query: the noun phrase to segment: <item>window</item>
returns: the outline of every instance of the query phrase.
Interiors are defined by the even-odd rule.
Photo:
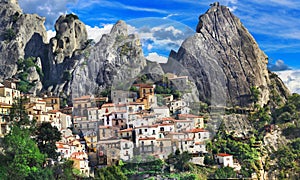
[[[153,130],[153,135],[155,135],[155,130]]]
[[[147,132],[147,129],[144,129],[145,132]]]

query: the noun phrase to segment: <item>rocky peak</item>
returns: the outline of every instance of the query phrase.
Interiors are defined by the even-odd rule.
[[[52,49],[52,51],[56,56],[57,54],[56,63],[61,63],[63,62],[65,58],[71,58],[73,54],[76,50],[81,50],[85,48],[87,44],[87,33],[85,25],[79,19],[76,15],[72,14],[67,14],[69,15],[61,15],[55,24],[56,36],[50,40],[50,46]]]
[[[119,35],[128,36],[128,32],[127,25],[124,21],[120,20],[112,27],[110,34]]]
[[[269,85],[270,85],[269,74],[267,68],[268,58],[260,48],[254,39],[237,17],[233,15],[227,7],[214,3],[208,11],[199,17],[199,22],[196,29],[196,34],[185,41],[177,53],[172,52],[169,57],[179,61],[189,70],[195,81],[199,91],[201,93],[200,98],[205,101],[215,101],[215,104],[230,106],[237,106],[248,107],[252,105],[251,96],[251,88],[256,88],[260,91],[260,95],[258,104],[263,105],[268,104],[270,92]]]
[[[113,27],[110,33],[103,35],[99,42],[89,51],[89,57],[83,61],[80,61],[73,74],[73,79],[71,85],[71,89],[73,97],[75,97],[87,94],[94,94],[106,88],[116,85],[121,85],[129,81],[140,73],[146,65],[146,61],[144,57],[140,41],[138,36],[134,34],[128,34],[127,24],[123,21],[118,21]]]
[[[43,46],[45,41],[47,38],[46,34],[46,30],[44,26],[45,18],[40,17],[35,14],[23,14],[20,8],[17,0],[1,0],[0,3],[0,61],[0,81],[6,78],[10,78],[17,73],[17,63],[18,59],[22,59],[31,56],[40,57],[41,51],[41,46]]]

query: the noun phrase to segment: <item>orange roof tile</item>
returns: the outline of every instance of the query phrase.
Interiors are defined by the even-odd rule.
[[[206,144],[204,142],[195,142],[195,145],[199,145]]]
[[[195,128],[197,129],[192,129],[185,132],[192,133],[205,132],[209,132],[207,130],[200,128]]]
[[[134,129],[130,128],[127,128],[129,129],[125,129],[118,131],[121,132],[130,132]]]
[[[139,138],[139,140],[155,140],[157,138],[153,137],[146,137],[142,138]]]
[[[175,121],[175,119],[171,117],[166,117],[162,118],[162,121]]]
[[[217,154],[217,156],[224,157],[228,156],[232,156],[232,155],[225,153],[221,153]]]
[[[103,107],[114,107],[116,105],[113,103],[106,103],[101,106]]]

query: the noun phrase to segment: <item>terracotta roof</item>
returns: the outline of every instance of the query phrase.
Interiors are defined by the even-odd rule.
[[[185,132],[192,133],[205,132],[209,132],[207,130],[200,128],[195,128],[197,129],[192,129]]]
[[[204,142],[195,142],[195,145],[199,145],[206,144]]]
[[[12,107],[12,105],[6,103],[0,102],[0,106],[2,107],[7,106]]]
[[[109,129],[113,127],[109,126],[101,126],[100,124],[99,129]]]
[[[175,124],[171,123],[165,123],[161,124],[158,124],[158,126],[167,126],[172,125],[173,126]]]
[[[113,103],[106,103],[101,106],[103,107],[114,107],[116,105]]]
[[[121,132],[130,132],[134,129],[130,128],[127,128],[129,129],[125,129],[118,131]]]
[[[56,113],[61,111],[58,110],[52,110],[48,111],[48,113]]]
[[[155,140],[157,138],[153,137],[146,137],[142,138],[139,138],[139,140]]]
[[[162,121],[175,121],[175,119],[171,117],[166,117],[162,118]]]
[[[217,154],[217,156],[224,157],[228,156],[232,156],[232,155],[225,153],[221,153]]]

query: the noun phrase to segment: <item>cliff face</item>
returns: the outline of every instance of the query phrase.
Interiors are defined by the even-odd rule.
[[[17,74],[17,63],[18,59],[31,56],[39,57],[43,58],[43,56],[48,53],[44,51],[45,47],[44,41],[45,42],[47,38],[46,31],[44,24],[45,19],[40,17],[35,14],[23,14],[16,0],[1,0],[0,3],[0,62],[0,81],[6,78],[9,78],[16,74]],[[36,69],[32,69],[33,74],[36,74]],[[40,83],[38,89],[41,89]],[[28,75],[31,76],[31,74]]]
[[[110,33],[102,36],[101,40],[92,47],[87,40],[85,25],[75,18],[70,19],[66,16],[62,16],[56,23],[57,33],[56,37],[51,39],[50,42],[49,60],[44,63],[44,67],[48,66],[50,70],[46,71],[49,83],[46,90],[53,92],[58,95],[62,95],[66,97],[76,97],[89,94],[96,94],[109,87],[119,85],[119,82],[130,82],[130,79],[135,77],[139,74],[146,64],[146,61],[143,54],[139,38],[133,34],[128,35],[127,26],[124,21],[118,21],[113,27]]]
[[[255,87],[260,91],[260,95],[258,104],[263,105],[267,104],[270,99],[270,83],[269,74],[267,68],[268,58],[258,46],[254,39],[248,31],[242,24],[239,19],[232,14],[227,7],[214,3],[210,9],[204,14],[199,17],[199,22],[196,29],[196,34],[185,41],[182,45],[178,52],[171,52],[170,58],[180,61],[189,71],[195,81],[200,93],[200,98],[211,103],[221,105],[248,107],[252,105],[251,96],[251,87]],[[281,92],[285,94],[289,92]]]
[[[79,64],[81,64],[74,69],[71,87],[73,97],[74,96],[79,96],[87,94],[94,94],[108,87],[115,86],[126,86],[125,83],[129,82],[139,74],[146,65],[146,61],[143,54],[141,45],[138,36],[134,34],[128,34],[127,30],[127,26],[124,21],[118,21],[113,27],[110,33],[102,36],[101,40],[92,48],[88,52],[89,56],[85,59],[82,59]]]
[[[68,96],[73,94],[77,96],[94,93],[111,86],[124,86],[125,81],[130,83],[132,78],[136,77],[147,64],[143,54],[139,38],[135,34],[127,35],[127,25],[122,21],[117,22],[109,34],[103,36],[95,46],[87,38],[87,33],[84,23],[79,20],[77,16],[72,14],[60,16],[55,25],[56,36],[50,40],[49,44],[46,43],[46,31],[44,25],[45,19],[35,15],[23,14],[17,1],[7,0],[0,0],[0,13],[1,17],[0,28],[0,80],[14,76],[20,78],[24,70],[18,70],[17,59],[25,59],[33,56],[35,65],[26,71],[29,75],[25,80],[34,85],[30,92],[38,94],[41,90],[54,92],[54,94]],[[260,91],[260,95],[258,104],[265,105],[275,96],[286,98],[289,93],[278,77],[268,72],[267,67],[268,57],[261,51],[253,38],[237,17],[232,14],[227,7],[215,3],[205,14],[200,16],[195,34],[184,42],[178,52],[171,51],[170,58],[173,63],[162,66],[166,72],[170,72],[188,70],[187,74],[191,75],[198,89],[200,99],[213,105],[249,107],[253,105],[250,88],[255,87]],[[184,68],[177,68],[178,61]],[[39,68],[44,73],[38,73]],[[271,102],[274,107],[277,103]]]
[[[56,95],[65,97],[93,94],[106,88],[113,86],[113,83],[118,84],[126,79],[134,78],[139,74],[146,64],[139,39],[136,35],[127,33],[127,25],[122,21],[117,22],[109,34],[103,36],[101,40],[95,45],[91,45],[92,41],[88,40],[85,25],[77,16],[72,14],[60,16],[55,24],[56,36],[52,38],[49,43],[46,43],[46,32],[44,24],[45,19],[35,15],[27,14],[23,14],[16,0],[0,0],[0,13],[1,17],[0,28],[0,82],[4,79],[14,77],[19,78],[29,85],[23,88],[34,94],[42,92],[52,92]]]

